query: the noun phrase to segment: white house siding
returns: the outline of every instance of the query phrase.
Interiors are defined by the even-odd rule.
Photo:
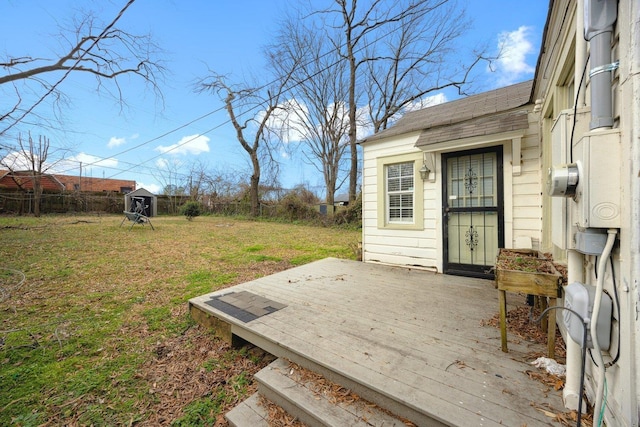
[[[378,188],[378,158],[414,153],[419,159],[423,158],[420,149],[413,147],[420,133],[416,132],[411,134],[365,144],[363,152],[363,260],[369,262],[377,262],[401,265],[409,265],[430,268],[436,268],[436,224],[434,204],[435,200],[435,190],[426,184],[422,192],[424,200],[424,217],[421,224],[416,224],[419,229],[380,228],[378,222],[379,199]],[[417,168],[421,166],[422,162],[418,161]]]
[[[616,71],[612,84],[614,96],[614,117],[619,118],[619,124],[613,124],[621,130],[620,198],[621,208],[621,226],[619,232],[619,249],[614,254],[616,281],[620,296],[620,320],[614,323],[612,353],[619,344],[620,357],[618,363],[606,371],[606,384],[609,394],[606,402],[607,408],[605,419],[608,425],[636,426],[640,424],[639,408],[640,396],[640,325],[639,307],[640,263],[640,25],[640,5],[638,1],[622,0],[618,2],[618,19],[613,40],[613,60],[620,59],[620,68]],[[605,284],[605,289],[610,292],[614,285],[611,276],[607,272]],[[620,327],[620,343],[617,342],[617,331]],[[597,383],[590,386],[595,388]]]
[[[606,175],[620,174],[620,185],[610,186],[611,193],[620,193],[620,226],[618,230],[618,240],[613,251],[615,282],[609,264],[604,275],[604,289],[610,295],[615,295],[614,286],[618,291],[620,302],[619,313],[614,312],[611,330],[611,348],[604,355],[605,362],[609,362],[619,351],[619,360],[606,370],[604,424],[611,426],[638,426],[640,422],[638,403],[640,399],[640,319],[639,313],[640,257],[640,36],[640,3],[636,0],[619,0],[617,4],[618,14],[613,37],[612,60],[620,60],[619,68],[613,73],[612,85],[615,127],[620,130],[620,168],[610,168]],[[581,61],[586,61],[588,46],[580,33],[576,34],[577,23],[583,13],[576,0],[561,0],[554,2],[545,44],[537,73],[535,98],[541,101],[541,116],[552,122],[565,109],[572,108],[573,100],[568,104],[564,102],[568,70],[575,64],[577,55]],[[572,252],[573,268],[569,264],[569,271],[574,271],[572,280],[595,286],[597,281],[593,270],[599,257]],[[595,364],[587,357],[586,365],[585,388],[589,403],[593,406],[598,383]],[[591,104],[589,74],[587,72],[584,104],[579,103],[579,111],[584,110],[588,116]],[[545,213],[544,246],[549,247],[554,244],[549,239],[552,218]],[[584,63],[576,63],[575,67],[579,75],[568,78],[577,88]],[[573,140],[578,142],[589,129],[577,132]],[[550,147],[549,131],[544,131],[545,147]],[[564,229],[571,238],[574,232],[570,222]],[[609,176],[597,180],[599,185],[608,185]],[[565,338],[567,333],[561,320],[560,328]],[[555,251],[570,252],[556,246]],[[594,408],[597,415],[601,408]]]
[[[511,196],[513,222],[512,227],[512,239],[507,239],[508,228],[505,222],[505,247],[510,248],[515,248],[519,246],[517,242],[519,238],[526,238],[531,239],[532,247],[538,250],[541,237],[542,219],[541,180],[540,145],[539,128],[536,114],[529,112],[529,128],[522,139],[521,150],[521,175],[512,175],[512,198]],[[509,168],[505,166],[505,178]],[[508,180],[505,179],[505,187]]]
[[[363,153],[363,261],[368,262],[377,262],[408,266],[418,266],[442,272],[443,264],[443,235],[441,214],[442,210],[440,164],[441,152],[436,153],[435,180],[423,182],[423,217],[421,229],[409,230],[380,227],[378,215],[385,212],[379,212],[379,197],[384,197],[378,186],[378,159],[411,153],[421,156],[421,150],[414,146],[420,132],[365,143]],[[512,248],[523,239],[531,241],[533,247],[537,247],[541,237],[541,190],[540,179],[541,173],[538,128],[535,114],[529,113],[529,126],[521,140],[521,171],[519,175],[513,175],[512,160],[512,143],[511,139],[484,144],[475,140],[472,147],[461,141],[462,146],[456,147],[455,151],[498,144],[503,144],[504,179],[505,191],[505,246]]]

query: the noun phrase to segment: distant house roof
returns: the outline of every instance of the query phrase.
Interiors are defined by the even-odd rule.
[[[93,191],[98,192],[102,191],[127,192],[135,190],[136,182],[131,180],[122,180],[74,176],[47,174],[42,174],[42,182],[43,190],[62,191],[62,190],[75,191]],[[11,189],[32,190],[33,171],[18,171],[0,170],[0,188]]]
[[[84,176],[54,175],[64,186],[66,190],[71,191],[104,192],[119,192],[126,193],[135,190],[136,186],[136,182],[133,180],[123,180],[107,178],[101,178]]]
[[[415,146],[421,146],[444,141],[498,133],[513,130],[523,129],[528,127],[527,115],[520,111],[513,110],[530,103],[533,84],[533,80],[493,90],[446,103],[407,113],[392,127],[364,139],[360,143],[366,143],[413,132],[423,131]]]
[[[32,171],[12,171],[4,170],[0,172],[0,188],[15,190],[33,190],[33,181],[34,179]],[[55,176],[48,174],[43,174],[41,178],[41,184],[42,190],[49,190],[60,191],[64,189],[64,185],[57,180]]]
[[[336,195],[334,198],[335,201],[349,201],[349,194],[345,193],[343,193]]]

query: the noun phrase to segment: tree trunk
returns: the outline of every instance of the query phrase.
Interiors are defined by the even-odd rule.
[[[327,187],[326,201],[327,209],[327,214],[332,216],[335,212],[334,205],[335,207],[335,190],[331,188]]]
[[[357,108],[355,97],[356,73],[356,63],[351,43],[350,32],[347,35],[347,43],[349,63],[349,71],[350,75],[349,80],[349,139],[351,160],[349,176],[349,201],[352,202],[356,200],[358,171],[357,130],[356,112]]]
[[[260,212],[259,211],[259,193],[260,171],[260,165],[258,157],[257,150],[251,153],[251,157],[253,168],[253,173],[250,179],[250,193],[251,215],[253,217],[258,217]]]
[[[33,213],[35,217],[40,217],[40,206],[42,191],[41,178],[40,174],[35,174],[33,182],[33,195],[34,199],[33,206]]]

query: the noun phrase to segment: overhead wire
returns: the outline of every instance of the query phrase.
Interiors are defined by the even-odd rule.
[[[136,145],[113,155],[108,158],[101,158],[93,162],[88,163],[84,166],[92,166],[102,161],[117,157],[137,149],[174,133],[189,126],[194,123],[225,109],[225,105],[202,115],[182,125],[176,127],[158,136]],[[159,155],[154,156],[129,168],[123,170],[109,177],[112,178],[149,162],[168,152],[173,151],[187,144],[195,139],[194,137],[174,146],[173,148],[164,152]],[[286,89],[284,93],[289,92],[298,86],[336,65],[341,60],[337,60],[299,82]],[[231,119],[227,119],[205,132],[201,132],[197,135],[205,135],[221,127],[230,123]],[[243,112],[238,114],[238,117],[245,116],[250,113],[258,110],[260,106],[256,105]],[[359,52],[368,47],[373,43],[389,35],[390,32],[380,36],[372,42],[361,47],[355,52]],[[274,79],[257,88],[253,89],[252,93],[263,89],[277,82],[277,79]],[[333,51],[329,51],[320,56],[325,57],[333,53]]]
[[[99,159],[91,162],[82,162],[84,167],[93,166],[108,159],[115,159],[119,156],[138,149],[155,141],[159,140],[223,110],[226,106],[222,106],[200,116],[148,140],[108,157],[92,156]],[[110,179],[144,165],[168,152],[174,151],[191,142],[198,137],[196,136],[180,143],[158,155],[152,157],[125,169],[123,169],[105,179]],[[282,93],[288,93],[300,85],[334,66],[338,64],[342,59],[339,59],[329,64],[324,68],[285,89]],[[359,53],[392,34],[397,29],[393,28],[390,31],[383,33],[369,41],[365,41],[365,43],[354,51]],[[215,126],[204,132],[200,132],[197,136],[205,135],[221,127],[230,123],[230,119],[227,119]],[[261,86],[254,88],[252,93],[263,89],[277,82],[277,77]],[[240,113],[238,117],[245,116],[250,113],[258,110],[260,106],[256,105]],[[323,58],[335,52],[334,50],[329,50],[319,57]],[[345,47],[346,43],[339,45],[340,49]],[[107,169],[118,169],[113,167]],[[100,167],[106,169],[107,167],[101,166]],[[69,168],[67,171],[74,170]]]
[[[219,107],[219,108],[206,113],[186,123],[176,127],[162,134],[134,146],[121,151],[107,158],[100,158],[96,161],[83,163],[86,166],[92,166],[104,161],[120,156],[156,141],[187,127],[194,123],[221,111],[225,107]],[[194,140],[196,138],[193,138],[178,144],[173,148],[165,152],[172,151]],[[221,126],[222,124],[199,134],[202,135],[207,134]],[[158,157],[159,156],[155,156],[137,165],[138,166],[144,164]],[[122,171],[123,172],[130,170],[130,168]],[[105,168],[103,165],[99,167]],[[97,155],[92,157],[98,157]],[[110,169],[114,169],[111,166]]]

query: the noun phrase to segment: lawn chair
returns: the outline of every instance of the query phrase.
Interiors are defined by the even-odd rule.
[[[132,222],[130,229],[131,230],[135,224],[139,224],[143,225],[147,222],[153,230],[155,230],[149,218],[144,214],[145,208],[140,201],[136,201],[136,205],[135,210],[130,212],[128,211],[124,211],[125,218],[122,221],[120,226],[122,226],[127,219]]]

